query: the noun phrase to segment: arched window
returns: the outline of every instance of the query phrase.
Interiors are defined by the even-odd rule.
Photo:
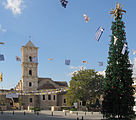
[[[64,103],[66,103],[66,99],[64,99]]]
[[[33,86],[32,85],[31,81],[30,83],[29,81],[29,87]]]
[[[32,103],[32,98],[31,99],[30,97],[29,102]]]
[[[54,94],[53,98],[55,101],[55,97],[56,97]]]
[[[48,95],[48,100],[51,100],[51,95]]]
[[[29,70],[29,75],[33,76],[32,75],[32,70]]]
[[[43,95],[43,100],[45,100],[45,95]]]
[[[29,62],[32,62],[32,58],[33,57],[29,56]]]

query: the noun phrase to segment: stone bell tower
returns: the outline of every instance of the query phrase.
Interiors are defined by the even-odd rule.
[[[22,88],[20,88],[24,91],[28,91],[32,90],[33,91],[37,90],[38,86],[38,77],[37,73],[38,67],[38,47],[35,47],[33,43],[31,41],[27,41],[29,42],[24,46],[21,47],[22,59],[22,64],[21,62],[22,70],[22,80],[21,78],[22,84]]]

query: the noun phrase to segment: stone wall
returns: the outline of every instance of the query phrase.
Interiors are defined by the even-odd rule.
[[[57,102],[57,106],[66,106],[66,103],[65,104],[64,101],[66,102],[66,97],[65,94],[58,94]]]

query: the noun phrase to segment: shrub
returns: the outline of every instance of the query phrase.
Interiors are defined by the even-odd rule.
[[[70,111],[77,111],[77,108],[71,108]]]
[[[30,110],[39,111],[40,111],[40,108],[30,108]]]

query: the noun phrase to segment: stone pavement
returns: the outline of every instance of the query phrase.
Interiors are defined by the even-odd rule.
[[[100,120],[102,119],[102,115],[98,112],[94,112],[92,115],[92,112],[86,112],[86,113],[82,111],[78,111],[78,115],[77,113],[72,114],[68,112],[69,113],[65,113],[61,111],[54,111],[54,112],[43,110],[44,111],[40,111],[39,114],[34,114],[34,112],[30,112],[26,111],[24,116],[24,111],[14,111],[14,114],[13,111],[4,111],[4,112],[2,115],[0,112],[0,120],[77,120],[78,117],[79,119],[80,120]]]

